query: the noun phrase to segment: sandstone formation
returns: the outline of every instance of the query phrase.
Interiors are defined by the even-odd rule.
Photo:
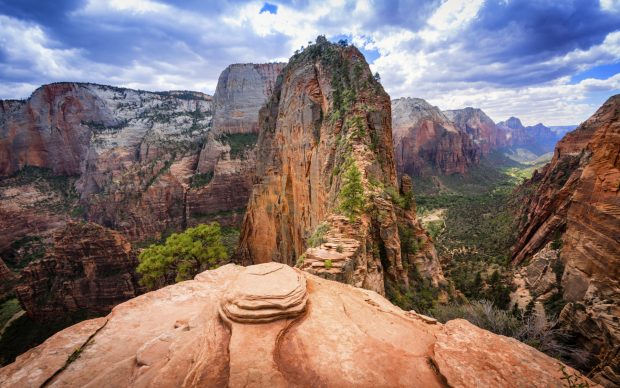
[[[515,340],[489,333],[460,319],[442,325],[413,312],[404,312],[376,293],[320,278],[282,264],[269,263],[247,267],[228,265],[199,275],[194,279],[148,293],[115,307],[107,317],[86,321],[59,332],[41,345],[18,357],[15,363],[0,369],[0,385],[4,387],[65,386],[191,387],[198,386],[348,386],[371,387],[383,386],[466,387],[491,386],[520,386],[563,387],[563,376],[559,362]],[[578,382],[593,384],[567,367],[566,374],[575,375]]]
[[[250,191],[259,108],[269,97],[282,64],[230,65],[222,75],[214,98],[198,92],[177,91],[154,93],[92,84],[62,83],[42,86],[26,101],[0,100],[0,226],[5,232],[0,238],[0,253],[6,251],[13,242],[25,237],[45,237],[72,218],[86,219],[123,232],[131,240],[158,239],[165,233],[203,222],[216,220],[228,225],[240,225]]]
[[[69,222],[66,227],[57,231],[52,252],[43,259],[29,264],[21,273],[21,281],[15,290],[22,306],[30,317],[37,320],[89,316],[108,313],[115,305],[138,295],[141,291],[135,271],[137,260],[131,249],[131,245],[119,233],[92,223]]]
[[[472,141],[479,147],[482,155],[488,155],[491,150],[504,147],[510,144],[510,134],[498,126],[480,109],[468,107],[463,109],[443,111],[446,117],[451,120],[460,131],[467,134]]]
[[[620,95],[611,98],[590,118],[575,130],[567,134],[557,145],[551,162],[522,186],[517,194],[528,198],[519,214],[520,223],[518,240],[514,247],[513,261],[518,264],[531,257],[552,240],[562,243],[560,257],[565,266],[562,278],[563,298],[568,303],[560,315],[560,321],[563,327],[574,336],[576,344],[592,353],[591,364],[585,366],[599,382],[611,386],[620,384],[620,294],[620,186]]]
[[[255,182],[242,229],[237,259],[242,264],[253,264],[274,261],[309,269],[315,272],[384,294],[386,285],[396,290],[400,286],[406,288],[416,272],[423,275],[436,286],[445,281],[432,242],[415,217],[413,210],[396,205],[393,198],[399,191],[393,157],[389,97],[372,75],[361,53],[354,47],[340,47],[319,38],[316,44],[293,56],[276,84],[272,97],[260,113],[261,130],[258,144]],[[360,171],[361,201],[367,202],[359,214],[345,214],[342,203],[346,200],[339,195],[346,175],[356,171]],[[399,229],[412,231],[418,250],[411,250],[401,245]]]
[[[200,155],[196,171],[199,177],[205,177],[209,182],[201,187],[190,190],[187,199],[190,224],[201,222],[215,220],[226,225],[239,225],[243,217],[252,186],[252,179],[256,162],[256,144],[258,137],[258,122],[259,110],[271,96],[276,79],[284,66],[281,62],[268,64],[234,64],[226,68],[220,76],[214,98],[213,134],[209,134]]]
[[[219,133],[231,134],[238,133],[258,133],[258,111],[272,94],[277,77],[286,64],[282,63],[270,63],[268,64],[234,64],[227,67],[220,75],[214,97],[215,113],[213,119],[213,125]]]
[[[466,132],[459,131],[453,122],[449,119],[436,107],[432,106],[422,99],[402,98],[392,101],[393,138],[397,170],[401,174],[407,174],[413,176],[431,175],[435,174],[446,175],[457,173],[465,173],[469,167],[478,164],[481,154],[481,150],[470,138]]]

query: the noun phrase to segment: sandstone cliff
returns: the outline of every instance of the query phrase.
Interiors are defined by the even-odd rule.
[[[505,130],[498,126],[480,109],[469,107],[457,110],[449,110],[443,112],[447,118],[454,122],[454,124],[461,132],[466,133],[469,137],[480,149],[481,155],[488,155],[491,150],[504,147],[510,144],[510,134]]]
[[[56,232],[54,245],[50,254],[41,260],[35,261],[22,270],[20,284],[14,289],[23,308],[30,317],[37,320],[79,317],[106,314],[117,304],[137,296],[141,291],[135,271],[137,260],[131,249],[131,245],[119,233],[91,223],[81,223],[69,222],[66,227]]]
[[[239,225],[243,217],[252,186],[252,179],[256,162],[256,144],[258,137],[258,124],[259,110],[271,96],[277,76],[285,65],[281,63],[268,64],[234,64],[226,68],[220,76],[214,97],[214,106],[213,129],[201,151],[196,171],[198,178],[208,182],[202,186],[195,185],[188,193],[188,212],[191,224],[201,222],[215,220],[226,225]]]
[[[162,234],[202,222],[216,220],[228,225],[240,225],[250,191],[259,108],[269,96],[282,64],[248,65],[231,65],[221,76],[214,102],[209,96],[196,92],[178,91],[154,93],[92,84],[66,83],[46,85],[37,89],[27,101],[0,101],[0,225],[5,231],[0,238],[0,252],[6,251],[15,241],[28,236],[45,237],[72,218],[86,219],[123,232],[132,241],[161,238]]]
[[[594,385],[576,372],[553,359],[513,339],[492,334],[461,320],[455,320],[443,325],[427,317],[401,310],[374,292],[326,280],[282,264],[268,263],[247,267],[229,265],[198,275],[195,280],[180,283],[141,296],[118,306],[107,317],[86,321],[59,332],[41,345],[18,357],[15,363],[0,369],[0,385],[4,387],[57,386],[125,386],[129,387],[266,386],[356,386],[360,387],[397,386],[441,387],[522,386],[565,387],[563,377],[572,376],[573,382]]]
[[[213,120],[213,125],[219,133],[233,134],[238,133],[258,133],[258,112],[273,92],[276,79],[284,67],[285,63],[270,63],[268,64],[234,64],[227,67],[220,75],[214,97],[215,114]]]
[[[620,308],[620,242],[617,238],[620,234],[620,95],[611,98],[590,118],[574,131],[567,134],[557,145],[551,162],[522,186],[517,194],[528,199],[520,212],[520,233],[514,249],[513,261],[518,264],[531,257],[553,239],[561,244],[560,257],[565,266],[562,278],[563,299],[568,302],[560,315],[560,322],[564,328],[576,337],[575,342],[592,354],[591,364],[583,367],[590,368],[595,379],[610,386],[620,384]]]
[[[397,171],[401,174],[407,174],[411,176],[446,175],[458,173],[463,174],[472,166],[478,164],[483,150],[469,137],[467,132],[459,130],[452,121],[436,107],[432,106],[422,99],[412,98],[401,98],[392,101],[392,112],[393,138]]]
[[[408,287],[410,278],[421,275],[436,286],[444,280],[432,242],[415,217],[414,209],[397,206],[394,198],[400,198],[393,158],[389,97],[373,77],[361,53],[355,47],[341,47],[319,39],[316,44],[293,56],[278,80],[272,97],[260,113],[260,127],[255,183],[242,229],[237,259],[242,264],[262,263],[272,261],[299,266],[319,275],[385,293],[385,285]],[[359,173],[359,184],[362,188],[358,198],[363,203],[357,215],[345,214],[342,204],[348,200],[340,195],[347,175]],[[403,246],[399,235],[399,228],[407,232],[413,243]]]

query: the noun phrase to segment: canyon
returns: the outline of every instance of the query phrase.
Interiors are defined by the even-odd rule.
[[[562,127],[557,133],[542,124],[524,127],[518,118],[513,117],[497,124],[480,109],[468,107],[463,109],[442,111],[421,98],[407,98],[392,99],[393,138],[398,175],[407,174],[414,177],[422,177],[463,174],[480,165],[481,159],[487,158],[495,151],[519,162],[530,162],[552,151],[560,136],[566,128]]]
[[[418,98],[391,100],[356,47],[330,43],[323,36],[284,63],[230,65],[221,73],[214,96],[188,91],[148,92],[93,84],[63,83],[42,86],[26,101],[0,100],[0,274],[2,299],[17,296],[28,317],[42,323],[59,317],[105,317],[84,321],[60,332],[0,370],[0,385],[190,385],[288,385],[292,384],[434,386],[524,385],[535,381],[546,386],[562,386],[562,377],[596,385],[576,371],[520,342],[488,332],[460,319],[441,324],[412,302],[425,294],[443,306],[454,300],[468,301],[445,274],[436,249],[436,235],[426,231],[416,206],[417,177],[466,175],[497,151],[516,159],[531,160],[547,153],[567,127],[525,126],[515,117],[496,124],[479,108],[443,111]],[[618,96],[557,144],[552,162],[517,189],[519,234],[512,261],[526,290],[519,306],[524,310],[530,300],[541,306],[561,294],[564,304],[557,325],[592,357],[584,363],[570,360],[593,380],[609,387],[620,384],[618,350],[618,236],[620,226]],[[145,294],[135,272],[139,249],[187,227],[216,220],[226,228],[241,228],[238,247],[229,265],[198,275],[195,279]]]
[[[595,380],[609,386],[620,385],[620,322],[620,295],[619,274],[620,243],[617,237],[620,233],[620,95],[612,97],[591,117],[575,130],[566,134],[556,147],[552,161],[523,185],[517,195],[528,199],[519,210],[519,235],[513,251],[513,264],[523,264],[551,244],[565,267],[559,274],[559,296],[565,305],[559,315],[559,324],[580,348],[585,349],[592,357],[580,366],[590,371]],[[534,293],[535,298],[542,295]]]

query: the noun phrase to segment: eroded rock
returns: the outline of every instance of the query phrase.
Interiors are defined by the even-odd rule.
[[[155,386],[275,386],[358,386],[362,387],[397,386],[444,387],[446,381],[453,386],[563,386],[559,362],[517,341],[490,333],[459,320],[443,325],[401,310],[374,292],[327,280],[274,262],[246,267],[228,265],[199,275],[194,279],[145,294],[117,306],[107,317],[81,323],[64,330],[0,370],[0,384],[4,387],[40,386],[45,382],[50,386],[119,386],[132,387]],[[266,308],[265,302],[276,297],[278,306],[292,305],[290,298],[306,281],[307,308],[295,316],[281,315],[279,319],[268,322],[239,322],[231,320],[220,308],[233,301],[252,307]],[[567,373],[579,375],[573,370],[566,368]],[[589,381],[579,376],[580,381]]]

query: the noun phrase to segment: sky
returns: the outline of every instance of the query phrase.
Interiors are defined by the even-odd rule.
[[[286,61],[295,51],[322,34],[334,42],[344,37],[360,48],[392,98],[418,96],[443,109],[456,109],[470,106],[482,108],[495,122],[517,115],[525,124],[568,125],[583,122],[609,97],[620,92],[620,0],[414,0],[404,1],[354,0],[226,1],[205,0],[0,0],[0,98],[26,98],[40,85],[52,82],[71,81],[92,82],[148,90],[196,90],[213,94],[221,71],[231,63],[257,63]]]

